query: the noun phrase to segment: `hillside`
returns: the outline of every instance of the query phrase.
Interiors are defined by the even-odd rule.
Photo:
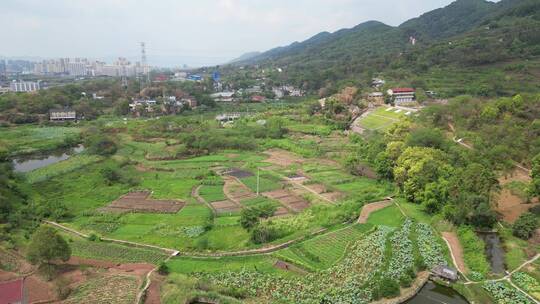
[[[376,21],[369,21],[350,29],[343,29],[333,33],[324,32],[316,35],[302,42],[296,42],[288,46],[279,47],[238,63],[245,65],[256,64],[269,67],[280,67],[286,72],[279,78],[302,86],[306,89],[316,90],[330,83],[336,83],[342,80],[352,80],[365,83],[375,74],[383,74],[389,80],[402,85],[414,85],[411,81],[404,83],[404,79],[418,78],[421,83],[442,72],[441,79],[454,78],[464,79],[474,66],[484,77],[475,77],[474,87],[486,86],[488,91],[499,90],[502,95],[515,93],[509,88],[498,89],[494,82],[502,82],[499,72],[509,72],[513,86],[518,83],[525,86],[527,91],[537,89],[534,79],[540,70],[538,60],[540,53],[540,4],[533,0],[506,0],[496,3],[480,0],[459,0],[449,5],[405,22],[396,28]],[[454,90],[447,90],[446,95],[455,95],[463,93],[476,94],[471,87],[461,92]],[[410,44],[410,36],[416,38],[416,45]],[[444,87],[435,86],[436,89],[446,91]]]

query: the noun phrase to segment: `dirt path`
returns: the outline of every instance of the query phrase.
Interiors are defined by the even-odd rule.
[[[194,186],[192,189],[191,196],[195,198],[198,202],[205,205],[212,210],[214,217],[217,216],[217,212],[213,205],[212,205],[208,202],[202,197],[200,196],[199,192],[202,185],[197,185],[199,186]]]
[[[387,207],[391,205],[392,204],[392,200],[383,200],[385,201],[381,201],[368,204],[363,206],[359,217],[357,221],[358,223],[362,224],[367,223],[370,214],[376,211]]]
[[[303,185],[302,181],[298,181],[292,180],[289,179],[288,181],[295,186],[297,186],[304,189],[304,190],[308,191],[316,196],[322,200],[329,203],[334,204],[335,202],[328,198],[324,196],[318,192],[304,185]]]
[[[471,281],[466,277],[465,273],[468,271],[465,265],[463,255],[463,251],[461,245],[457,236],[454,232],[442,232],[442,236],[446,243],[450,251],[451,256],[454,264],[459,272],[465,277],[467,281]]]

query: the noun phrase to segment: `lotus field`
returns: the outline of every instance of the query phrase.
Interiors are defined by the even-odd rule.
[[[540,283],[532,276],[524,272],[517,272],[513,274],[511,278],[514,283],[519,287],[529,293],[534,297],[539,298],[540,296]]]
[[[496,304],[532,304],[533,302],[527,297],[522,293],[516,289],[502,282],[497,282],[489,281],[491,282],[486,282],[483,286],[490,294],[496,302]]]
[[[426,256],[432,263],[437,260],[434,256],[443,256],[442,251],[429,227],[420,226],[409,219],[397,229],[384,226],[379,226],[364,234],[360,238],[353,242],[342,259],[328,269],[316,271],[303,276],[278,276],[245,269],[236,272],[206,273],[199,273],[195,274],[198,278],[206,279],[219,286],[245,290],[250,297],[258,298],[262,302],[293,303],[368,303],[375,300],[382,279],[389,278],[399,283],[403,277],[415,271],[414,244],[410,237],[412,231],[423,231],[428,237],[422,238],[422,246],[431,249],[421,256]]]
[[[429,268],[439,265],[448,265],[443,255],[443,250],[434,233],[430,226],[424,223],[420,223],[416,225],[417,241],[420,253],[425,265]]]

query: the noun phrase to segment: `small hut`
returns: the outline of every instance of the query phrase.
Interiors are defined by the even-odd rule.
[[[447,266],[443,265],[440,265],[436,266],[431,270],[432,274],[443,279],[448,280],[454,282],[458,280],[458,275],[457,270]]]

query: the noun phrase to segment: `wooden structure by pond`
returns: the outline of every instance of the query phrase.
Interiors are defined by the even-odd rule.
[[[442,279],[454,282],[458,280],[458,275],[457,270],[447,266],[443,265],[439,265],[434,267],[431,271],[433,275]]]

